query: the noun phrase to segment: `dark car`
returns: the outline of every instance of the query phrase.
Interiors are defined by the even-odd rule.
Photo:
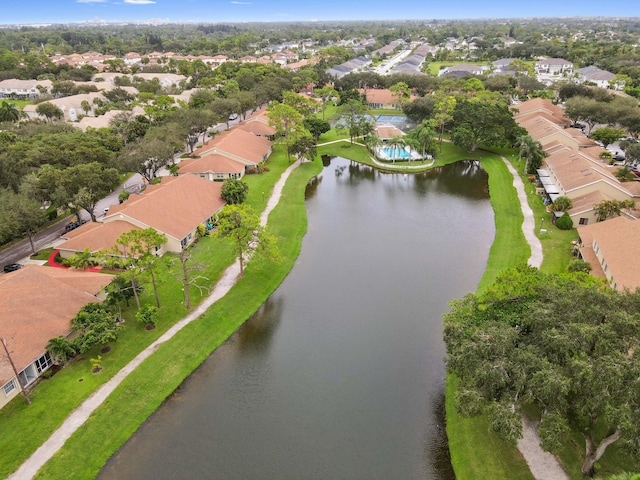
[[[69,222],[65,225],[65,231],[67,231],[68,232],[77,228],[83,224],[87,221],[82,219],[80,221],[76,220],[73,220]]]
[[[18,263],[13,263],[4,266],[3,271],[6,273],[12,272],[18,270],[23,267],[23,265]]]

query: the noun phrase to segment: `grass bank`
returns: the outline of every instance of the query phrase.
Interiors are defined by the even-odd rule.
[[[532,480],[533,477],[515,445],[505,441],[489,431],[489,425],[486,417],[464,418],[457,413],[454,402],[457,379],[450,375],[447,380],[446,400],[447,430],[452,461],[457,479],[499,479]],[[518,264],[526,262],[530,255],[530,249],[522,231],[523,215],[511,173],[498,154],[482,151],[470,154],[446,141],[437,157],[435,167],[470,159],[480,161],[489,177],[489,188],[494,214],[496,233],[490,252],[487,267],[478,287],[480,291],[493,283],[497,275],[503,270]],[[318,149],[319,153],[340,156],[373,166],[371,159],[365,148],[344,142],[323,146]]]
[[[505,441],[490,431],[487,417],[465,418],[458,413],[455,407],[455,394],[457,386],[457,378],[448,374],[445,400],[446,404],[447,431],[452,462],[458,480],[499,479],[515,479],[530,480],[534,478],[515,445]],[[506,165],[498,155],[486,152],[481,162],[489,177],[489,186],[496,230],[496,235],[490,251],[486,269],[477,289],[481,291],[494,282],[497,275],[502,271],[513,266],[526,262],[530,255],[530,249],[522,231],[523,214],[513,182],[513,178]]]
[[[93,478],[106,461],[135,431],[138,427],[212,351],[220,345],[254,313],[285,278],[298,256],[306,227],[306,211],[304,201],[304,188],[307,182],[321,170],[321,163],[318,161],[301,165],[294,171],[288,181],[279,204],[269,216],[268,229],[278,237],[278,246],[282,255],[282,261],[276,264],[269,262],[250,263],[247,267],[245,274],[224,298],[217,302],[203,315],[180,332],[169,342],[161,347],[121,384],[107,400],[42,470],[36,478],[43,479],[72,478]]]
[[[153,356],[147,363],[159,362],[162,374],[150,374],[144,369],[138,382],[142,389],[139,398],[130,397],[131,403],[121,399],[118,403],[124,410],[125,421],[110,415],[96,425],[95,418],[102,418],[99,411],[91,418],[92,428],[86,428],[92,438],[88,444],[74,446],[71,440],[53,461],[44,468],[41,478],[92,478],[106,459],[189,373],[218,345],[232,333],[268,296],[278,286],[291,267],[299,251],[301,239],[306,229],[306,214],[304,210],[304,184],[322,168],[320,161],[301,165],[291,176],[280,203],[271,215],[269,228],[281,238],[280,246],[284,260],[281,264],[248,269],[243,285],[251,278],[256,282],[243,292],[241,302],[236,299],[221,323],[216,323],[206,335],[201,333],[191,338],[189,347],[184,349],[185,359],[174,353],[172,359],[155,360]],[[4,478],[13,471],[40,446],[76,407],[141,351],[187,313],[183,303],[183,293],[177,281],[175,256],[166,255],[160,278],[161,315],[156,330],[148,331],[134,318],[135,308],[124,309],[125,330],[110,352],[102,355],[103,371],[96,375],[92,374],[89,359],[100,354],[97,349],[73,361],[49,380],[42,381],[31,393],[33,404],[29,407],[19,397],[0,411],[0,423],[3,433],[0,437],[0,478]],[[221,240],[204,237],[193,251],[196,262],[202,265],[201,275],[212,285],[234,258],[233,248]],[[263,211],[274,183],[288,166],[285,154],[278,146],[269,161],[270,171],[263,174],[245,177],[250,187],[247,202],[257,211]],[[47,472],[56,471],[58,462],[66,458],[74,465],[64,468],[64,474]],[[191,294],[193,306],[199,303],[206,293],[193,288]],[[147,291],[142,298],[143,303],[153,303],[153,291]],[[84,466],[84,456],[96,458]],[[138,402],[144,407],[140,413]]]

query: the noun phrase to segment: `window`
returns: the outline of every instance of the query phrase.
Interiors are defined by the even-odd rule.
[[[51,367],[53,363],[49,353],[46,353],[38,359],[35,362],[37,370],[40,374]]]
[[[5,395],[8,396],[15,388],[15,384],[13,379],[12,379],[4,385],[3,388]]]
[[[582,225],[587,225],[588,223],[588,218],[580,218],[579,220],[579,224]]]
[[[31,364],[20,372],[19,376],[21,383],[25,386],[29,384],[35,380],[38,376],[33,364]]]

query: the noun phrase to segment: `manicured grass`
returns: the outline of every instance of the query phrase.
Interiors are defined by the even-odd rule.
[[[464,418],[456,411],[454,399],[457,381],[453,375],[447,375],[446,403],[447,431],[452,462],[457,478],[461,480],[470,479],[533,479],[530,471],[514,444],[506,442],[490,431],[487,418],[483,416],[472,418]],[[487,171],[496,228],[496,235],[490,251],[486,269],[478,288],[479,292],[493,283],[497,275],[505,269],[526,262],[530,254],[530,248],[524,237],[522,230],[523,216],[511,175],[502,159],[498,155],[480,151],[482,167]]]
[[[492,432],[486,416],[470,418],[464,417],[459,414],[454,405],[454,397],[457,385],[457,378],[448,374],[445,397],[446,405],[447,431],[452,464],[458,480],[470,479],[479,480],[530,480],[534,478],[515,445],[505,441]]]
[[[135,307],[124,308],[125,330],[110,352],[103,355],[103,371],[96,375],[91,374],[89,359],[98,355],[98,348],[74,360],[51,379],[42,381],[31,393],[33,404],[28,406],[18,397],[0,411],[0,421],[3,433],[0,437],[0,478],[4,478],[21,464],[62,422],[70,412],[125,365],[140,351],[156,339],[178,320],[187,313],[184,307],[182,290],[177,280],[177,258],[166,254],[160,275],[159,286],[162,308],[158,325],[155,330],[147,331],[135,319]],[[194,259],[201,267],[200,275],[212,286],[227,266],[231,264],[235,256],[234,248],[222,241],[205,236],[193,250]],[[279,146],[269,160],[270,171],[260,175],[252,175],[245,178],[250,187],[247,202],[257,211],[263,210],[274,183],[288,165],[286,158]],[[190,288],[192,305],[196,305],[206,292]],[[321,165],[317,160],[298,169],[302,172],[311,172],[314,168],[320,171]],[[141,297],[142,303],[153,303],[153,292],[150,287]],[[58,478],[86,478],[72,475]],[[270,283],[266,281],[265,288],[269,288]],[[261,192],[265,192],[264,200]],[[299,187],[303,195],[303,188]]]
[[[37,255],[32,255],[29,257],[33,260],[48,260],[49,256],[50,256],[54,249],[53,247],[49,248],[43,249],[37,252]]]
[[[301,164],[289,178],[280,203],[269,216],[269,230],[278,237],[283,260],[278,265],[269,262],[249,263],[244,275],[225,297],[215,304],[203,315],[179,333],[171,341],[160,348],[125,380],[89,420],[72,437],[58,454],[43,469],[36,478],[45,479],[72,478],[93,478],[112,453],[124,443],[137,428],[181,382],[196,367],[218,346],[228,338],[268,297],[288,274],[298,256],[303,236],[306,230],[306,211],[304,201],[304,187],[308,180],[321,170],[321,162]]]
[[[461,61],[447,61],[433,62],[429,62],[428,70],[431,75],[437,76],[441,68],[449,66],[464,64],[468,64],[485,66],[489,64],[485,61],[465,61],[459,60]]]
[[[534,478],[515,445],[506,442],[490,431],[487,417],[464,418],[457,413],[454,404],[456,378],[449,375],[447,381],[446,401],[447,427],[452,463],[458,479],[514,479],[530,480]],[[471,154],[445,141],[437,158],[436,167],[465,159],[479,160],[489,176],[489,187],[496,226],[496,236],[491,248],[486,271],[480,283],[479,289],[485,288],[492,283],[501,271],[512,266],[526,262],[530,254],[530,249],[522,231],[523,215],[513,182],[513,178],[504,162],[498,155],[489,152],[479,151]],[[341,142],[318,148],[319,153],[340,156],[366,164],[373,165],[365,148],[345,142]]]
[[[8,103],[12,103],[17,105],[20,109],[22,109],[27,105],[29,105],[33,103],[31,100],[18,100],[10,99],[6,99],[2,101],[7,101]]]

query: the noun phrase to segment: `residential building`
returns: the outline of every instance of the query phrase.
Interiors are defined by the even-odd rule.
[[[0,409],[21,392],[23,387],[30,388],[40,376],[53,365],[51,356],[45,350],[50,339],[60,336],[66,336],[70,333],[71,321],[83,306],[91,302],[97,302],[104,298],[104,287],[112,281],[115,276],[69,269],[63,269],[32,265],[26,265],[22,269],[0,276],[0,335],[6,342],[13,363],[18,373],[17,377],[2,346],[0,348]]]
[[[640,222],[624,216],[620,216],[609,220],[591,225],[578,227],[579,240],[578,242],[580,257],[591,265],[592,269],[590,273],[595,276],[606,280],[612,288],[622,291],[626,289],[633,291],[640,287],[640,257],[634,254],[637,248],[637,239],[640,234]]]
[[[482,75],[486,68],[476,65],[468,64],[459,64],[442,68],[438,73],[438,76],[453,75],[457,76],[462,77],[469,75]]]
[[[52,85],[51,80],[33,80],[7,79],[0,81],[0,98],[13,98],[32,99],[42,95],[41,91],[45,93],[50,93]]]
[[[352,72],[362,71],[368,67],[372,62],[372,60],[364,56],[360,56],[356,58],[343,63],[337,66],[331,68],[327,70],[327,74],[338,79],[343,77]]]
[[[179,165],[179,174],[193,174],[211,181],[223,181],[227,179],[239,179],[244,176],[246,168],[246,164],[218,154],[214,154],[196,158],[191,158],[182,160]]]
[[[83,107],[83,102],[87,102],[91,108],[88,113],[90,113],[96,98],[106,102],[106,99],[101,92],[92,92],[88,93],[75,95],[48,100],[48,102],[58,107],[63,113],[65,121],[66,120],[74,122],[78,121],[78,116],[86,114],[82,107]],[[23,112],[31,119],[40,118],[45,119],[37,113],[37,109],[38,105],[34,104],[30,104],[23,107]]]
[[[616,77],[613,73],[601,69],[595,66],[589,66],[575,70],[576,75],[575,79],[576,83],[583,83],[587,82],[601,88],[609,89],[613,83]],[[620,89],[623,87],[614,85],[615,89]]]
[[[219,155],[241,163],[245,165],[245,170],[255,170],[260,163],[267,160],[272,151],[272,142],[266,138],[255,135],[251,132],[235,128],[221,133],[221,134],[209,140],[199,149],[194,152],[193,157],[202,157],[212,155]]]
[[[401,109],[402,107],[398,102],[398,100],[389,89],[359,89],[360,93],[365,95],[370,108],[375,109]],[[415,97],[411,96],[410,101]]]
[[[196,240],[198,226],[202,224],[207,225],[211,218],[226,204],[221,196],[221,183],[208,181],[196,175],[180,175],[176,176],[162,177],[161,183],[149,185],[141,194],[133,194],[121,204],[112,206],[103,219],[103,225],[88,223],[66,234],[67,241],[58,246],[60,253],[65,259],[88,248],[92,252],[111,248],[119,235],[129,230],[152,228],[168,237],[164,245],[157,246],[155,253],[159,256],[167,252],[178,253]]]
[[[572,75],[574,66],[573,63],[567,60],[560,58],[548,58],[536,62],[534,66],[534,70],[537,75],[543,74],[544,75],[563,76]]]

